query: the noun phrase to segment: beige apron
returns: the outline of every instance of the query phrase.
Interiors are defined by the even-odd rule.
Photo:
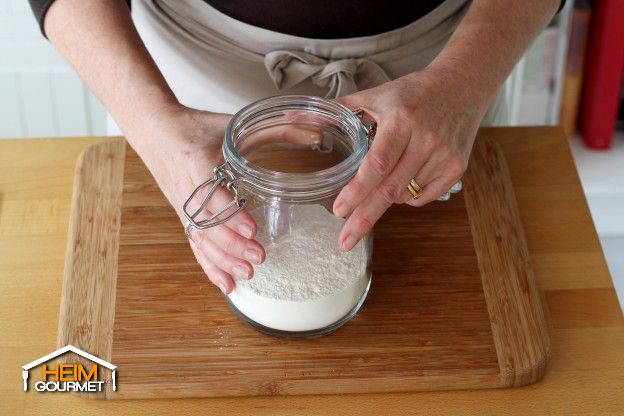
[[[201,0],[134,0],[132,6],[132,14],[137,30],[174,93],[182,104],[199,109],[233,114],[244,106],[261,98],[281,94],[306,94],[332,98],[375,86],[387,81],[426,67],[441,50],[461,20],[469,4],[469,0],[447,0],[425,16],[402,28],[372,36],[343,39],[312,39],[283,34],[243,23],[225,15]],[[507,117],[504,95],[502,89],[491,105],[481,125],[505,125]]]

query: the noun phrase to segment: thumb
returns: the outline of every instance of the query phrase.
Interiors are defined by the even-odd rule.
[[[362,92],[355,92],[355,93],[335,98],[335,101],[353,110],[353,109],[360,108],[364,101]]]
[[[336,98],[335,101],[343,105],[353,111],[356,110],[360,110],[364,111],[363,118],[365,122],[377,121],[379,114],[375,110],[373,102],[373,98],[371,95],[370,90],[364,90],[351,94]]]

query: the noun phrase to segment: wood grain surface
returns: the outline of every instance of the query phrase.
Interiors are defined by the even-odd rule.
[[[57,345],[72,345],[110,362],[113,337],[113,325],[115,314],[116,281],[118,259],[120,222],[125,152],[126,144],[117,142],[106,142],[92,146],[81,154],[77,162],[72,198],[64,276]],[[101,366],[100,380],[105,380],[104,395],[112,393],[111,371]],[[60,362],[82,363],[89,369],[92,364],[69,352]]]
[[[62,312],[60,320],[59,346],[71,344],[90,351],[96,338],[104,346],[96,351],[119,367],[118,392],[106,391],[105,397],[128,398],[229,396],[346,393],[520,386],[535,382],[544,374],[548,350],[548,338],[506,163],[497,145],[486,137],[476,142],[474,155],[465,178],[465,191],[448,202],[431,204],[415,214],[409,206],[392,208],[376,226],[373,261],[373,286],[364,307],[354,320],[334,334],[315,340],[285,340],[265,336],[244,325],[228,309],[220,292],[209,283],[193,256],[178,219],[135,152],[118,144],[96,145],[86,150],[77,172],[76,192],[79,196],[71,216],[68,272],[62,300]],[[105,319],[93,319],[92,314],[101,315],[100,308],[111,312]],[[120,162],[106,165],[98,161],[112,156]],[[93,221],[93,211],[102,210],[100,221]],[[118,180],[110,188],[100,178]],[[93,245],[84,242],[88,236],[98,236]],[[84,306],[93,304],[95,311],[84,311]],[[114,248],[108,257],[103,245]],[[94,183],[85,184],[85,178],[94,178]],[[85,173],[89,165],[95,173]],[[93,188],[99,192],[90,198]]]
[[[56,346],[59,304],[63,283],[68,223],[76,159],[80,152],[93,143],[123,139],[85,138],[0,140],[0,415],[35,415],[55,413],[70,415],[112,415],[143,416],[147,414],[308,415],[392,415],[423,414],[470,415],[474,414],[511,415],[545,414],[554,415],[587,414],[620,415],[624,406],[624,322],[565,137],[559,128],[547,127],[481,129],[480,136],[489,137],[501,145],[510,171],[526,239],[539,288],[545,302],[552,351],[547,373],[540,382],[522,388],[398,393],[233,397],[195,399],[115,400],[85,400],[73,394],[47,394],[22,391],[21,366],[54,350]]]
[[[464,177],[466,185],[465,197],[475,248],[482,277],[484,293],[487,301],[500,370],[500,385],[506,387],[526,385],[537,381],[544,373],[550,351],[546,325],[539,294],[530,262],[530,258],[506,162],[497,145],[486,137],[481,137],[474,146],[470,166]]]

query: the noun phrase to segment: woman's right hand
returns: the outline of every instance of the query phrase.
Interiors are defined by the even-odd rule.
[[[230,118],[229,115],[206,112],[175,105],[158,111],[154,114],[136,123],[125,131],[128,136],[133,135],[131,142],[157,182],[161,190],[176,211],[183,224],[187,223],[181,208],[196,187],[211,177],[213,173],[213,168],[223,163],[221,149],[224,130]],[[235,284],[233,278],[248,279],[253,276],[253,264],[260,264],[265,258],[264,248],[254,239],[257,231],[256,223],[251,216],[243,211],[232,218],[224,224],[203,230],[193,229],[190,244],[197,260],[210,280],[225,293],[231,292]],[[207,208],[215,213],[233,199],[225,188],[219,187]]]
[[[184,225],[187,221],[183,213],[182,207],[195,188],[213,176],[213,168],[223,163],[222,146],[225,127],[232,116],[191,109],[175,104],[160,107],[151,115],[126,125],[124,130],[133,146],[154,177],[161,190],[175,210]],[[266,256],[264,248],[256,241],[257,225],[251,215],[243,210],[223,224],[206,229],[193,229],[190,244],[197,260],[210,280],[226,294],[231,292],[235,285],[235,279],[250,279],[253,275],[253,266],[262,263]],[[238,151],[246,155],[271,142],[284,143],[305,148],[320,144],[323,136],[321,129],[311,127],[280,125],[267,128],[247,138]],[[201,218],[206,218],[219,211],[231,201],[233,196],[222,187],[218,187],[208,203]],[[297,113],[286,115],[291,119],[300,121]],[[189,209],[197,208],[198,204],[190,204]],[[196,195],[199,201],[205,193]]]

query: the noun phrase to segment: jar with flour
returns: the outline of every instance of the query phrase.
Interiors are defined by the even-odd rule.
[[[371,281],[370,263],[372,252],[372,236],[368,235],[349,252],[342,251],[338,244],[338,237],[345,220],[334,216],[332,212],[333,202],[342,188],[354,175],[367,153],[374,126],[363,123],[360,115],[333,101],[307,96],[275,96],[249,105],[233,116],[226,130],[223,146],[224,164],[215,169],[214,178],[201,185],[189,199],[184,209],[187,218],[194,227],[205,228],[223,223],[243,209],[253,217],[258,227],[257,239],[265,248],[267,257],[263,264],[254,266],[254,276],[249,280],[236,280],[236,287],[226,298],[231,308],[242,320],[260,331],[273,335],[289,337],[317,337],[338,329],[355,315],[365,300]],[[226,188],[234,195],[231,203],[209,218],[200,220],[201,210],[191,206],[198,198],[205,204],[219,185]]]

